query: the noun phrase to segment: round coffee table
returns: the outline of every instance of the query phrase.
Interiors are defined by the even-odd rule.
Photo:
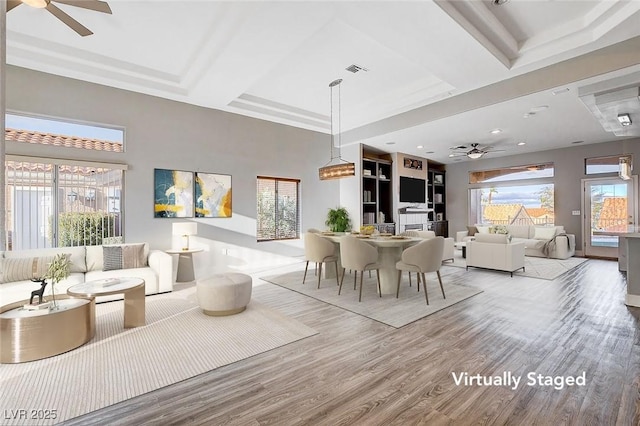
[[[75,299],[65,295],[55,295],[58,309],[28,310],[21,308],[30,301],[25,300],[2,306],[0,312],[0,363],[19,363],[37,360],[60,354],[76,348],[86,343],[92,339],[95,333],[95,303],[93,299]]]
[[[141,326],[145,325],[145,282],[142,278],[125,277],[114,279],[104,279],[85,282],[85,283],[72,286],[67,290],[67,294],[74,297],[91,298],[122,293],[124,296],[124,327],[129,328]]]

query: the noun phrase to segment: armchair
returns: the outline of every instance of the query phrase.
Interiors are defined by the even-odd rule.
[[[506,235],[500,234],[476,234],[474,241],[467,241],[466,258],[467,267],[475,267],[505,271],[509,272],[513,277],[513,272],[519,269],[525,270],[524,262],[525,250],[525,245],[523,242],[509,243]]]

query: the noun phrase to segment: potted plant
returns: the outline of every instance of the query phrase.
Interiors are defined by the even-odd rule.
[[[51,290],[53,301],[53,308],[56,309],[57,307],[55,296],[55,284],[65,279],[69,276],[71,263],[67,254],[60,253],[56,255],[52,261],[48,266],[48,268],[44,278],[48,278],[51,282]]]
[[[329,227],[330,231],[335,232],[345,232],[351,229],[351,223],[348,212],[344,207],[339,207],[334,209],[329,209],[329,210],[325,224]]]

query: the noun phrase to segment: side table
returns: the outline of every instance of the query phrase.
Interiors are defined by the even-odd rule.
[[[174,249],[166,250],[166,253],[171,254],[178,254],[178,261],[176,282],[191,282],[195,280],[195,276],[194,271],[192,253],[203,252],[203,248],[194,248],[186,250],[178,249]]]

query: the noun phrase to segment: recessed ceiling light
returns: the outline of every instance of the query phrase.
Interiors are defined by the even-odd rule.
[[[519,146],[527,145],[526,144],[526,142],[520,142],[516,144]]]
[[[628,113],[618,114],[617,118],[619,122],[622,126],[630,126],[632,123],[632,121],[629,114]]]
[[[394,142],[386,142],[387,145],[393,145],[396,143]]]
[[[500,6],[508,2],[510,0],[493,0],[493,4],[497,6]]]
[[[425,148],[421,145],[418,145],[417,148],[418,149],[422,149]]]
[[[492,134],[498,134],[502,132],[502,130],[498,128],[494,129],[489,132]]]

